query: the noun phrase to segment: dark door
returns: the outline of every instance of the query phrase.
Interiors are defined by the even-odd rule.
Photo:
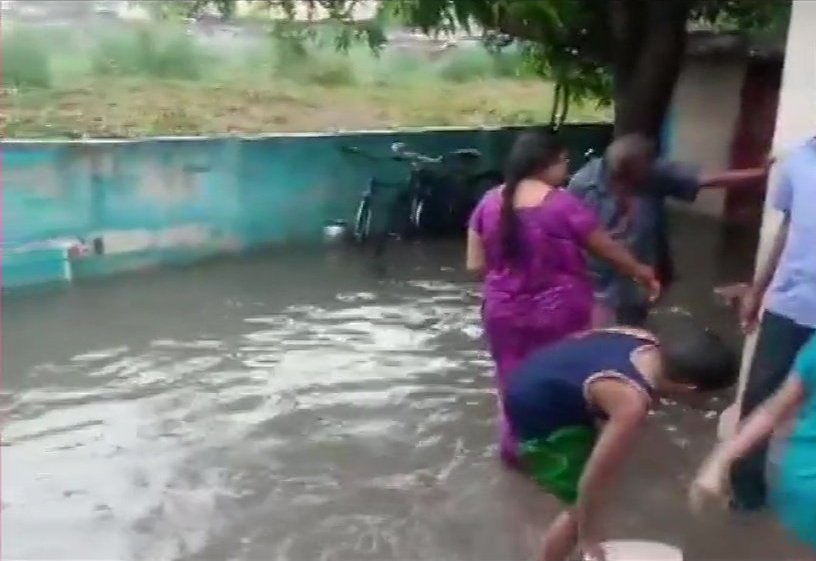
[[[782,67],[781,61],[752,61],[748,64],[741,94],[741,107],[731,146],[730,166],[734,169],[755,167],[763,165],[771,149],[775,126]],[[731,190],[726,194],[724,211],[725,225],[721,242],[723,280],[747,280],[752,276],[758,243],[767,183],[763,180],[752,186],[746,186]]]
[[[731,147],[731,167],[736,169],[762,165],[771,149],[774,132],[781,77],[782,65],[780,61],[752,61],[748,64],[741,94],[741,108]],[[761,223],[763,205],[765,194],[764,181],[762,185],[732,190],[727,194],[725,204],[725,218],[731,224],[757,228]]]

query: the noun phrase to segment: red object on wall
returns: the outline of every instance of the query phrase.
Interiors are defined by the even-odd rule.
[[[771,149],[775,126],[783,63],[779,60],[753,60],[748,63],[741,93],[741,104],[739,116],[732,141],[730,161],[732,169],[756,167],[764,164]],[[761,223],[766,186],[764,181],[760,185],[729,190],[725,200],[725,220],[730,225],[758,228]]]

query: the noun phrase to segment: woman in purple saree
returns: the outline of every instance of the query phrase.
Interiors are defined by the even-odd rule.
[[[496,365],[496,380],[499,404],[508,378],[523,359],[532,351],[590,327],[593,308],[593,292],[585,256],[587,251],[612,263],[623,273],[637,280],[655,297],[660,289],[652,269],[637,262],[624,246],[620,245],[601,229],[594,213],[568,192],[559,188],[567,178],[568,161],[566,148],[555,137],[538,133],[524,133],[517,139],[507,161],[504,185],[488,192],[476,207],[470,219],[467,248],[467,268],[483,277],[483,324],[489,350]],[[510,465],[517,465],[516,442],[500,410],[500,455]]]

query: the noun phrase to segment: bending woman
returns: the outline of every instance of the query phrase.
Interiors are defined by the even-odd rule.
[[[586,251],[611,263],[620,271],[645,286],[652,298],[658,297],[660,287],[651,268],[638,263],[625,247],[616,242],[601,228],[595,214],[568,192],[559,188],[568,177],[568,158],[565,146],[555,137],[539,133],[526,133],[519,136],[510,153],[505,170],[505,184],[486,193],[471,215],[467,246],[467,268],[484,279],[483,325],[489,349],[496,366],[497,393],[501,399],[509,375],[531,351],[590,327],[593,304],[593,291],[585,256]],[[512,466],[517,463],[516,442],[500,410],[501,458]]]

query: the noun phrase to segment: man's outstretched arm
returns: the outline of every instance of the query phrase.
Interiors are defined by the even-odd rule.
[[[750,168],[735,170],[731,170],[703,175],[700,179],[700,188],[731,188],[756,185],[758,183],[765,180],[768,174],[768,166]]]

